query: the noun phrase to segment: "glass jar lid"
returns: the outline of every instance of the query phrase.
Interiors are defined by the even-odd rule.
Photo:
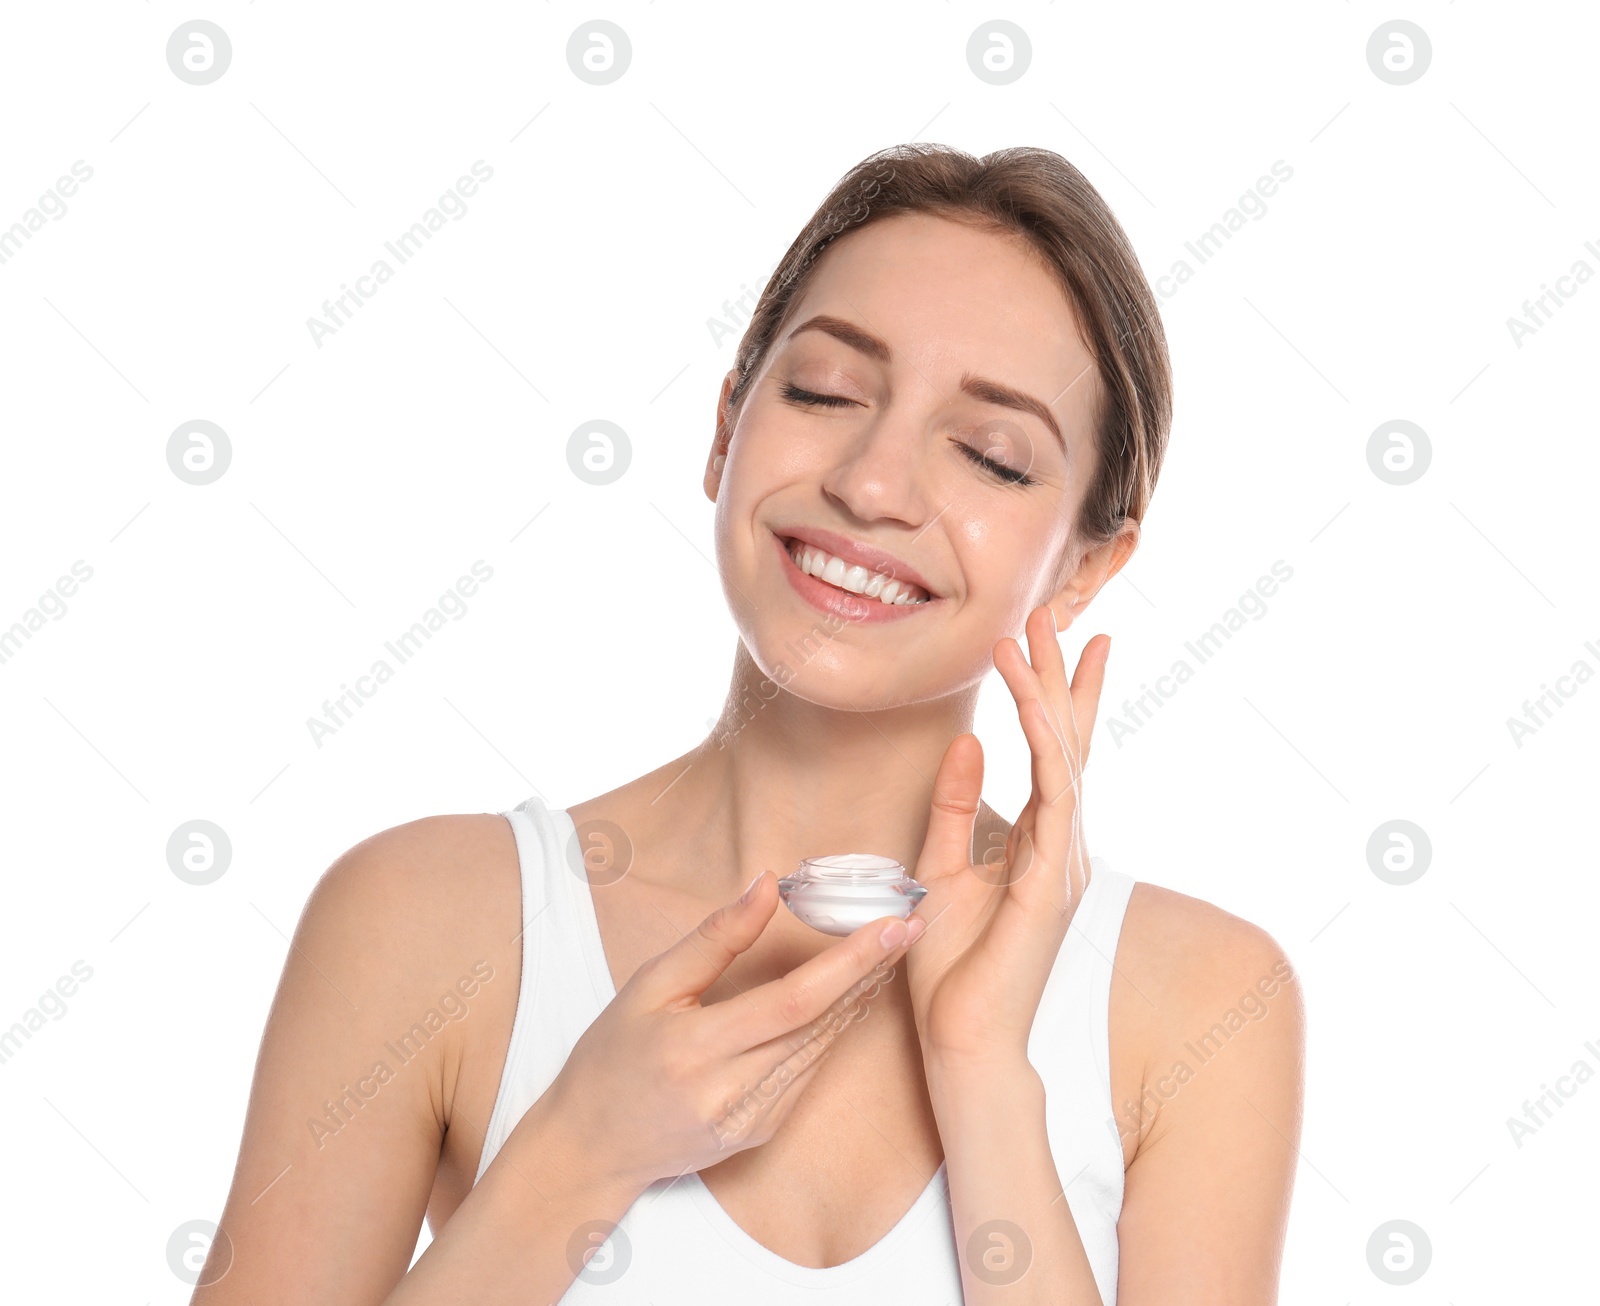
[[[805,923],[829,935],[844,936],[883,916],[908,917],[924,896],[927,888],[909,876],[902,864],[892,858],[866,853],[847,853],[804,859],[794,873],[779,880],[780,897],[793,914]]]

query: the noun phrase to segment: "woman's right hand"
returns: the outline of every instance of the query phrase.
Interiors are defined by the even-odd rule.
[[[891,967],[910,946],[905,922],[887,916],[871,922],[783,976],[706,1007],[699,998],[763,932],[778,902],[775,878],[763,871],[741,898],[718,909],[674,945],[643,963],[579,1039],[548,1092],[551,1114],[568,1137],[571,1130],[596,1178],[621,1179],[641,1189],[657,1179],[702,1169],[729,1155],[767,1141],[780,1127],[835,1039],[893,973]]]

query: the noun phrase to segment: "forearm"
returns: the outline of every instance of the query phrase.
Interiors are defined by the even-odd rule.
[[[643,1190],[643,1184],[605,1174],[555,1114],[548,1094],[531,1107],[465,1200],[383,1306],[441,1306],[445,1303],[470,1303],[474,1306],[523,1306],[557,1302],[584,1267],[591,1248],[598,1248]]]
[[[1051,1153],[1046,1129],[1044,1085],[1033,1066],[1025,1060],[1018,1064],[955,1068],[926,1064],[930,1095],[943,1145],[965,1306],[1101,1306],[1101,1299]]]

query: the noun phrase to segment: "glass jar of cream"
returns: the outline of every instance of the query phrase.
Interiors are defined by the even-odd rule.
[[[780,896],[796,918],[818,930],[831,935],[844,936],[883,916],[908,917],[924,896],[927,888],[909,876],[903,865],[890,858],[871,854],[851,853],[804,859],[794,873],[778,880]]]

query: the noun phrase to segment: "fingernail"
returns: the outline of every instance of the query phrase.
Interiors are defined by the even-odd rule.
[[[880,935],[880,942],[882,946],[891,948],[899,945],[907,939],[907,926],[904,920],[895,920],[886,925]]]
[[[927,926],[927,922],[919,917],[912,917],[907,921],[908,932],[908,942],[913,942],[922,935]]]
[[[741,904],[746,903],[751,900],[755,888],[761,879],[764,872],[759,872],[752,880],[738,900]]]

